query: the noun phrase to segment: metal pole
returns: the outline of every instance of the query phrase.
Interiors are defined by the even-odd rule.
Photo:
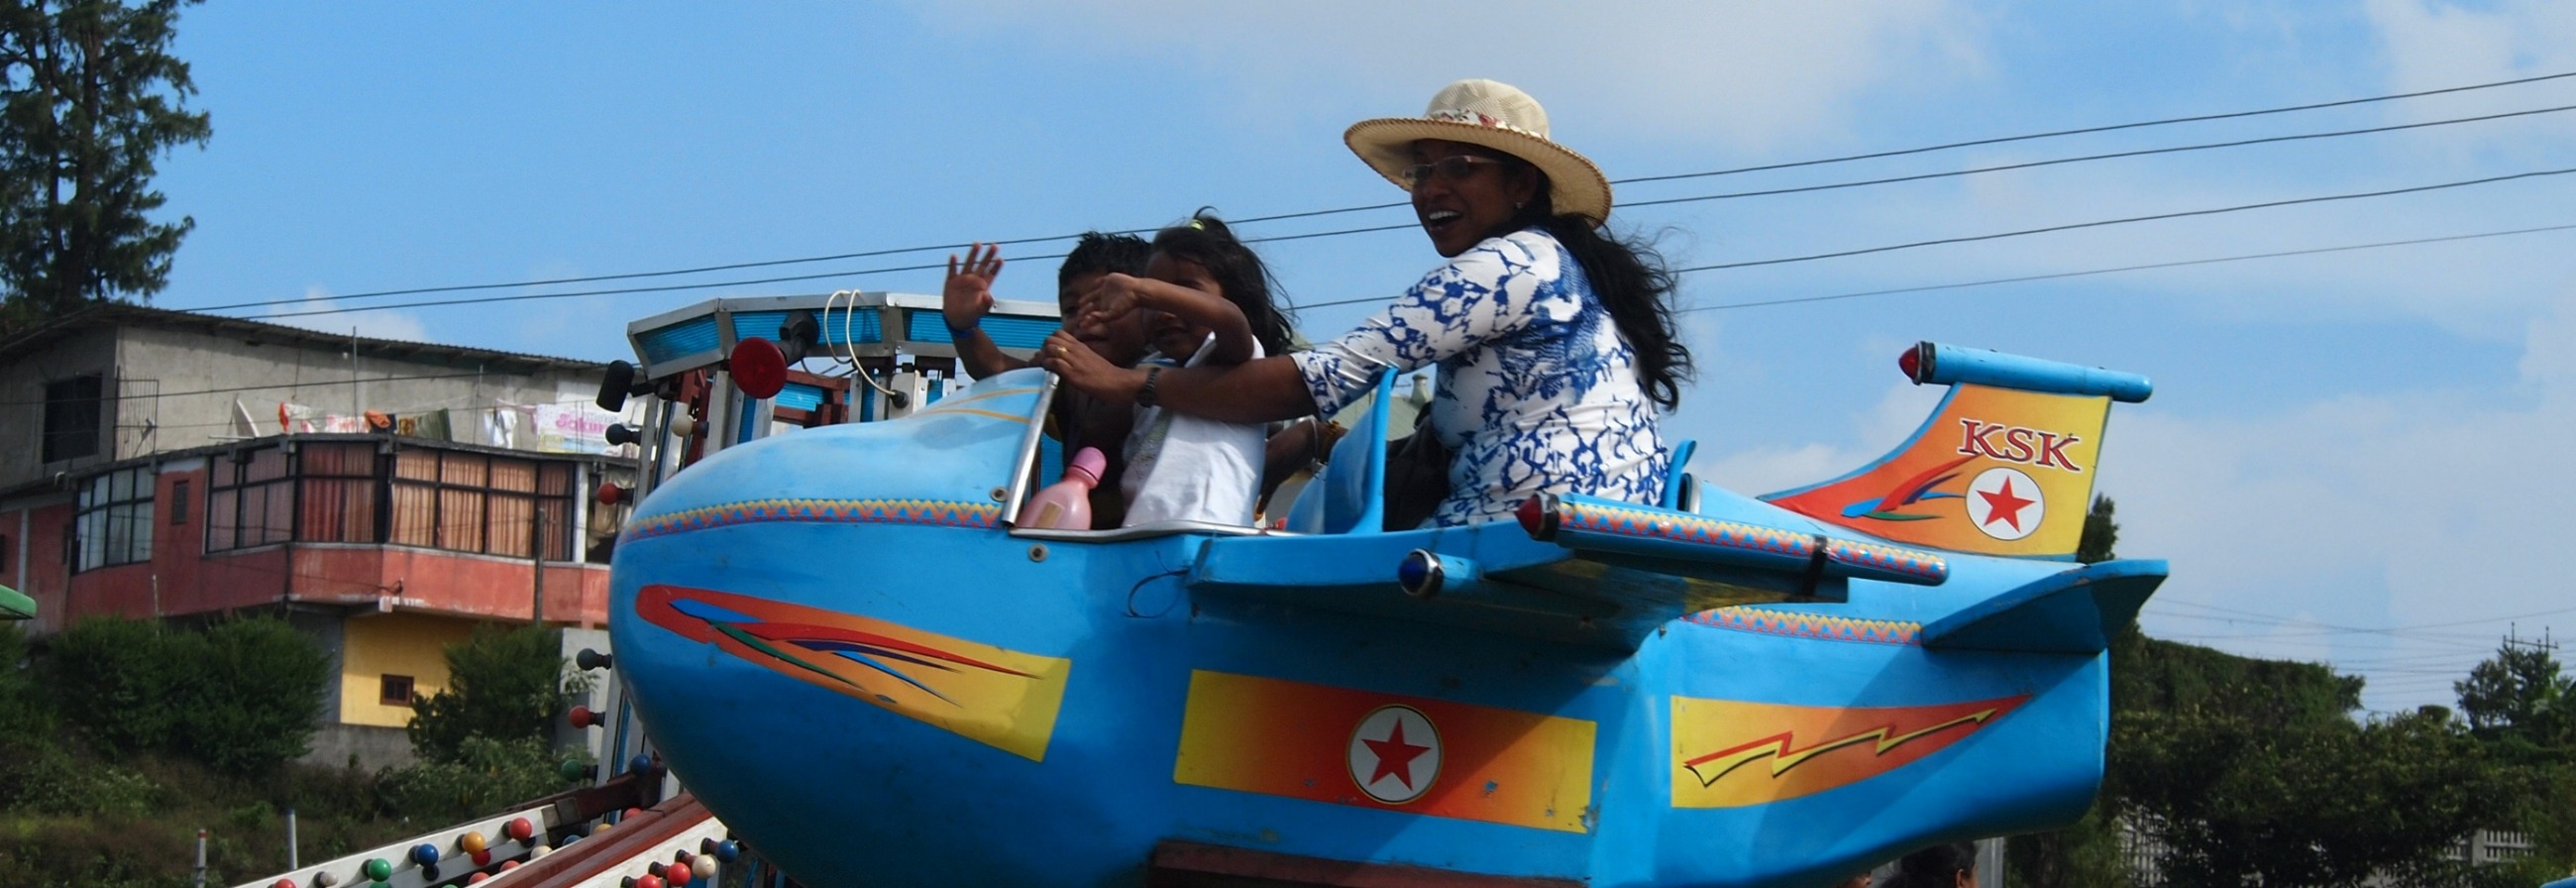
[[[197,832],[196,851],[193,873],[193,885],[197,888],[205,888],[207,872],[207,847],[208,831],[204,828],[200,828]]]
[[[533,591],[531,620],[533,624],[543,625],[542,607],[544,598],[544,551],[545,537],[544,528],[546,511],[542,503],[536,502],[532,499],[533,516],[532,521],[532,563]]]
[[[295,809],[291,807],[285,810],[288,870],[300,869],[298,852],[297,827],[297,817]]]

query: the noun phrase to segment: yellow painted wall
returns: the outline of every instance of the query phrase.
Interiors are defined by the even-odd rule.
[[[395,613],[352,617],[345,621],[340,721],[348,724],[402,727],[413,717],[410,707],[381,704],[381,679],[386,673],[413,677],[415,698],[426,699],[444,688],[448,677],[443,648],[468,639],[479,621],[413,614]]]

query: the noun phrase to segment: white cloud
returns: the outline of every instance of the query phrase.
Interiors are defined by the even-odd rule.
[[[270,307],[262,320],[330,333],[355,333],[363,337],[418,342],[430,341],[424,322],[414,313],[402,310],[346,311],[354,307],[335,300],[325,287],[311,285],[300,302]],[[329,314],[301,314],[314,311],[337,312]]]
[[[1196,75],[1230,82],[1249,116],[1314,113],[1319,103],[1361,102],[1390,116],[1415,114],[1438,85],[1463,77],[1488,77],[1520,85],[1554,110],[1558,136],[1587,145],[1608,131],[1717,140],[1747,149],[1782,144],[1840,127],[1838,118],[1864,90],[1926,88],[1985,72],[1982,20],[1952,0],[1823,0],[1801,3],[1723,4],[1670,0],[1609,5],[1552,3],[1539,0],[1399,5],[1352,0],[1275,4],[1156,2],[1034,4],[1007,0],[919,0],[922,21],[934,27],[985,29],[1015,26],[1102,55],[1181,58],[1197,67]]]
[[[2556,0],[2506,0],[2473,10],[2446,0],[2370,0],[2365,9],[2385,56],[2391,89],[2403,93],[2559,73],[2576,66],[2576,5]],[[2465,128],[2459,137],[2424,135],[2456,148],[2465,143],[2508,150],[2527,149],[2534,134],[2550,134],[2562,142],[2576,135],[2576,119],[2560,114],[2530,118],[2518,123],[2481,125]],[[2452,95],[2436,100],[2445,108],[2474,113],[2491,113],[2565,103],[2563,85],[2533,85]],[[2406,112],[2392,107],[2391,115]]]

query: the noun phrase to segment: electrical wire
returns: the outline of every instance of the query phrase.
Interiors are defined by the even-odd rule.
[[[335,387],[350,385],[351,380],[330,380],[326,381],[252,385],[173,392],[161,392],[128,395],[124,394],[102,395],[100,400],[143,400],[155,398],[227,393],[262,390]],[[359,384],[385,382],[470,378],[491,375],[485,372],[372,377],[355,380]],[[52,403],[45,399],[0,401],[0,406],[25,406]]]
[[[1714,177],[1914,155],[1963,148],[2189,123],[2245,118],[2506,87],[2576,77],[2575,71],[2452,87],[2233,112],[2196,115],[1978,139],[1823,158],[1706,171],[1613,179],[1615,185]],[[948,243],[767,260],[726,263],[664,270],[476,284],[449,285],[380,290],[341,295],[333,299],[360,299],[680,276],[730,270],[962,249],[971,244]],[[1393,202],[1245,217],[1234,221],[1238,225],[1405,207],[1405,201]],[[1080,233],[1006,239],[989,242],[1000,245],[1019,245],[1073,239]],[[282,304],[278,301],[201,307],[189,310],[208,311]],[[1122,234],[1143,234],[1155,229],[1145,228],[1111,232]],[[1319,233],[1295,236],[1301,238],[1329,236]],[[2323,134],[2282,138],[2319,138]],[[2378,129],[2348,133],[2385,131]]]
[[[2536,233],[2576,230],[2576,223],[2457,235],[2441,236],[2401,240],[2141,264],[2074,271],[1938,284],[1679,308],[1676,313],[1740,309],[1980,287],[2182,267],[2480,239]],[[1383,296],[1294,305],[1298,310],[1387,301]]]
[[[1813,254],[1703,265],[1673,270],[1682,273],[1778,265],[1873,254],[1935,246],[1986,241],[2084,229],[2284,207],[2419,193],[2576,173],[2576,167],[2527,172],[2403,188],[2310,197],[2065,224],[1976,235],[1952,237]]]

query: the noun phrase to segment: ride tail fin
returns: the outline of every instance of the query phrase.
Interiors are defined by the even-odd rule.
[[[1816,519],[1895,541],[1973,553],[2070,560],[2075,553],[2092,490],[2110,402],[2143,402],[2153,389],[2143,376],[1922,341],[1900,357],[1900,366],[1916,384],[1947,384],[1952,387],[1925,424],[1890,454],[1852,473],[1830,481],[1764,496],[1759,499]]]

